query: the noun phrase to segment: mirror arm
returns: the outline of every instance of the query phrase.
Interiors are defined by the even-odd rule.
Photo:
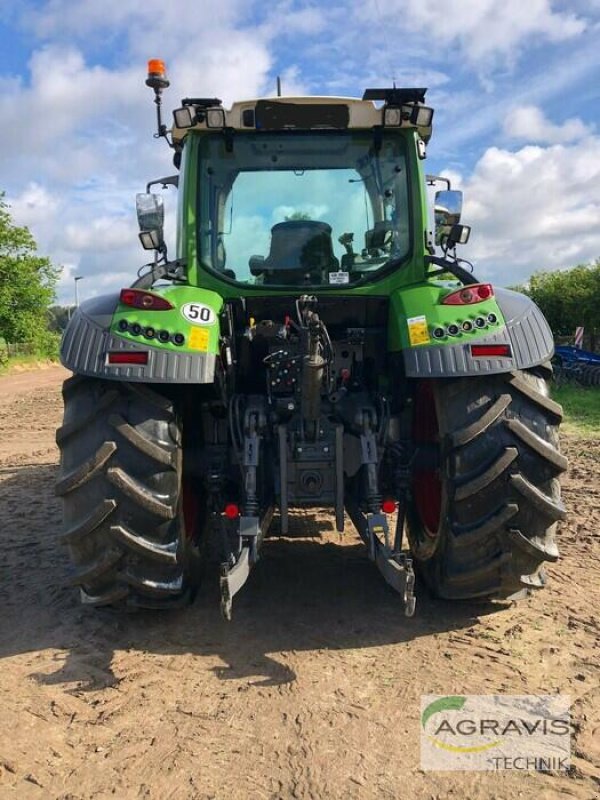
[[[172,185],[178,189],[179,175],[173,175],[167,177],[154,180],[149,182],[146,186],[146,193],[150,195],[150,188],[155,185],[161,185],[162,188],[166,188],[168,185]]]
[[[458,265],[455,261],[451,261],[437,256],[430,256],[425,256],[425,264],[434,264],[443,268],[443,270],[449,272],[459,279],[464,285],[477,284],[481,282],[472,274]]]
[[[442,176],[432,175],[425,175],[427,185],[434,186],[437,182],[441,182],[446,183],[448,192],[451,188],[451,182],[449,179]]]
[[[181,261],[174,261],[172,262],[165,261],[158,263],[154,262],[144,266],[150,266],[149,270],[139,276],[130,288],[150,289],[159,279],[166,279],[174,281],[184,281],[184,276],[185,264]],[[173,269],[181,271],[179,275]]]

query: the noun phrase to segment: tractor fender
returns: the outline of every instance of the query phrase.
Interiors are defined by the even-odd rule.
[[[448,345],[422,345],[403,350],[406,376],[423,378],[454,377],[501,373],[530,368],[548,361],[554,353],[554,344],[552,332],[543,314],[531,299],[524,295],[507,289],[494,288],[495,297],[506,324],[495,332],[467,342]],[[512,357],[472,357],[470,344],[508,344],[511,348]]]
[[[60,351],[60,359],[63,365],[74,373],[108,379],[123,380],[130,382],[159,383],[181,383],[212,384],[215,376],[217,354],[206,352],[192,353],[188,351],[179,352],[155,346],[143,339],[139,344],[111,333],[111,325],[120,295],[116,293],[87,300],[75,311],[63,336]],[[108,353],[115,351],[148,351],[148,361],[146,365],[108,365]]]

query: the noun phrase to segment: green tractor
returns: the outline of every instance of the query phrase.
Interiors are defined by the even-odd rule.
[[[219,561],[222,614],[230,619],[233,598],[247,579],[275,514],[283,536],[298,509],[329,509],[340,532],[348,515],[385,580],[399,592],[407,616],[415,612],[415,568],[433,594],[446,599],[513,598],[545,584],[543,563],[558,559],[554,528],[563,516],[558,477],[567,464],[557,445],[561,408],[547,393],[554,339],[544,317],[528,297],[478,281],[456,254],[456,246],[468,240],[469,227],[460,224],[462,194],[423,170],[434,110],[424,105],[425,89],[369,89],[361,99],[329,97],[281,97],[238,102],[227,110],[217,98],[186,98],[175,112],[171,131],[161,120],[161,97],[168,83],[162,61],[152,61],[146,83],[154,89],[160,136],[173,148],[177,174],[151,182],[137,200],[141,244],[156,254],[130,289],[84,302],[74,315],[62,341],[62,363],[75,374],[64,383],[65,421],[56,434],[62,457],[57,492],[64,504],[64,534],[74,567],[72,577],[85,604],[157,608],[179,605],[194,595],[205,561]],[[163,238],[163,197],[149,191],[154,184],[178,188],[177,251],[170,259]],[[428,223],[428,186],[444,183],[434,196],[435,234]]]

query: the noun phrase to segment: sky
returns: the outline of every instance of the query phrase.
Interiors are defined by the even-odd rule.
[[[148,58],[164,59],[172,85],[163,98],[167,121],[184,96],[218,96],[229,106],[235,100],[274,95],[277,75],[281,77],[284,94],[361,96],[365,88],[391,85],[428,87],[427,102],[435,108],[434,133],[428,148],[427,173],[446,174],[465,195],[463,222],[472,226],[471,240],[459,253],[474,263],[476,276],[505,286],[523,282],[536,270],[566,268],[600,258],[600,0],[329,0],[325,3],[299,0],[169,0],[0,0],[0,118],[3,124],[0,154],[0,185],[16,224],[29,226],[42,253],[63,269],[57,291],[59,303],[73,303],[77,275],[80,300],[128,285],[148,258],[138,242],[134,198],[149,180],[173,173],[171,152],[164,142],[154,139],[155,115],[152,91],[144,85]],[[173,188],[165,199],[171,221],[176,202]]]

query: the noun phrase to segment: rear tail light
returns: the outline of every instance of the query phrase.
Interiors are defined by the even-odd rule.
[[[125,305],[132,307],[151,311],[168,310],[174,308],[173,304],[164,298],[151,292],[135,289],[122,289],[120,295],[120,302]]]
[[[146,365],[148,362],[148,351],[117,351],[108,353],[108,365]]]
[[[480,345],[474,344],[470,347],[472,357],[501,357],[510,358],[512,357],[510,344],[493,344],[489,345],[479,344]]]
[[[240,515],[240,511],[239,506],[235,503],[227,503],[224,509],[225,516],[229,519],[237,519]]]
[[[446,305],[468,305],[481,302],[490,298],[494,295],[492,284],[476,284],[463,287],[461,289],[454,291],[447,295],[442,299],[441,304]]]

